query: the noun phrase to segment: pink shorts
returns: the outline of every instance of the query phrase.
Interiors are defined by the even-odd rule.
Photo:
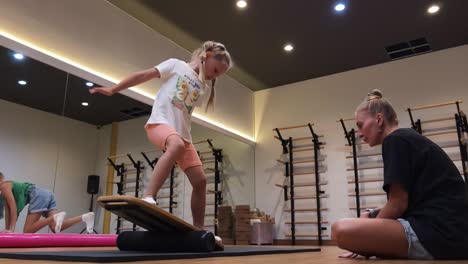
[[[184,171],[189,168],[198,166],[202,166],[202,164],[198,154],[193,144],[185,140],[171,127],[165,124],[147,124],[145,127],[147,134],[148,138],[152,144],[163,150],[167,149],[166,148],[166,143],[169,136],[176,135],[180,137],[183,141],[185,145],[185,151],[182,157],[178,160],[176,162],[180,168]]]

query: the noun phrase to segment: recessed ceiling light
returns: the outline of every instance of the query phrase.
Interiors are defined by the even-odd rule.
[[[345,4],[341,3],[339,3],[335,5],[334,9],[339,12],[343,11],[346,7]]]
[[[91,87],[95,85],[91,82],[86,82],[86,86]]]
[[[429,7],[427,11],[428,13],[433,14],[437,13],[440,9],[440,6],[436,5],[433,5]]]
[[[89,105],[88,102],[82,102],[82,104],[81,102],[82,106],[88,106]]]
[[[288,52],[291,52],[294,48],[292,44],[287,44],[284,46],[284,50]]]
[[[16,53],[13,55],[15,59],[19,60],[23,60],[24,59],[24,55],[20,53]]]
[[[18,81],[18,85],[19,84],[23,86],[24,86],[28,83],[27,82],[23,80],[19,80],[21,81]]]
[[[237,6],[237,7],[241,8],[245,8],[247,6],[247,2],[243,0],[239,0],[239,2],[238,0],[236,4]]]

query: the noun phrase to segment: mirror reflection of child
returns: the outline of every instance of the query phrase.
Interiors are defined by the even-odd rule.
[[[86,222],[87,233],[92,233],[94,226],[94,213],[92,212],[66,219],[66,212],[58,212],[56,205],[55,195],[51,192],[47,190],[30,183],[10,181],[5,181],[5,177],[0,171],[0,219],[5,217],[5,230],[0,232],[7,233],[11,233],[15,232],[16,225],[18,217],[22,210],[29,204],[28,213],[23,230],[24,233],[34,233],[46,226],[49,226],[53,233],[58,233],[68,228],[81,222]]]

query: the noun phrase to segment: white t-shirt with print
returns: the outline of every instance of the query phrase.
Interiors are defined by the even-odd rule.
[[[191,115],[195,107],[203,105],[209,95],[209,87],[203,87],[202,82],[199,80],[198,75],[186,62],[176,59],[169,59],[154,67],[160,72],[162,84],[156,96],[154,104],[152,108],[152,112],[147,124],[167,124],[176,130],[182,138],[190,142],[192,140],[190,132],[191,130]]]

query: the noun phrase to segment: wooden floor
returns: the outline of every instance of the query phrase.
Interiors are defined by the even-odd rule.
[[[325,263],[330,264],[335,264],[362,263],[367,262],[396,264],[405,263],[414,263],[414,261],[402,260],[383,260],[373,259],[369,260],[359,259],[341,259],[337,256],[344,251],[334,246],[323,246],[321,252],[285,254],[265,255],[238,257],[207,258],[201,259],[173,260],[149,261],[127,262],[122,262],[120,263],[133,264],[146,264],[153,263],[163,264],[198,264],[202,263],[223,264],[293,264],[297,263],[304,264],[306,263],[319,264]],[[66,263],[68,264],[81,262],[38,261],[5,259],[0,259],[0,263],[7,264],[13,263],[18,264],[22,263],[35,264],[50,263],[59,264]],[[63,248],[50,248],[48,249],[34,249],[39,251],[52,250],[90,250],[90,248],[73,248],[75,249]],[[0,249],[0,252],[25,251],[32,251],[32,249]],[[416,263],[442,263],[442,261],[419,261]],[[450,264],[456,264],[467,263],[467,261],[450,261]],[[99,248],[105,250],[114,249],[112,248]]]

